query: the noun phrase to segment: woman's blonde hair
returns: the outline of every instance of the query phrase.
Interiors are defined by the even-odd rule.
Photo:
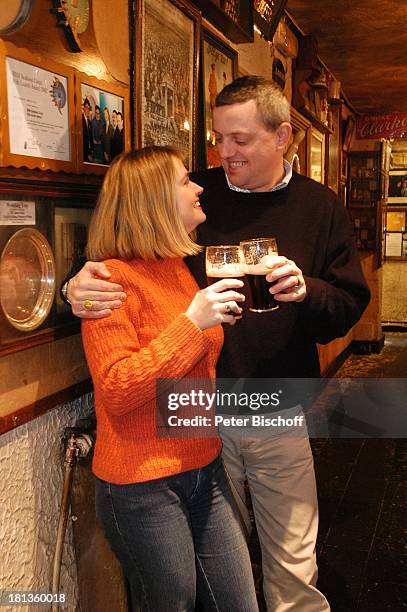
[[[90,225],[87,248],[87,255],[90,260],[97,261],[112,258],[127,260],[138,259],[160,259],[168,257],[181,257],[197,254],[201,249],[189,236],[179,215],[176,200],[176,178],[175,159],[183,160],[180,155],[174,148],[153,146],[121,154],[113,161],[106,174]]]

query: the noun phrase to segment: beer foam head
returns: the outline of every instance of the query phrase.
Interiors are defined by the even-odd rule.
[[[243,264],[235,263],[225,263],[219,264],[207,262],[206,267],[206,272],[207,276],[211,277],[222,278],[235,278],[240,277],[244,275],[244,268]]]
[[[260,259],[257,264],[246,264],[245,269],[245,274],[262,275],[266,275],[274,268],[276,264],[276,260],[278,256],[277,254],[267,254]]]

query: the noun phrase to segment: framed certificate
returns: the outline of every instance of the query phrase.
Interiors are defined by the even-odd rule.
[[[0,155],[1,165],[46,170],[71,172],[75,170],[74,105],[74,70],[47,60],[47,61],[24,50],[18,49],[11,44],[0,40],[0,96],[3,145]]]

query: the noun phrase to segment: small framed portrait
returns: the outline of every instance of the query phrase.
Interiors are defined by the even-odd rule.
[[[10,43],[0,40],[0,105],[3,110],[0,118],[3,141],[0,150],[0,163],[4,166],[25,167],[34,169],[71,172],[75,170],[74,102],[74,72],[72,68],[60,65],[48,60],[44,61],[25,50],[19,49]]]
[[[206,167],[210,168],[221,165],[220,159],[216,147],[215,135],[212,128],[212,112],[215,106],[216,95],[227,85],[233,81],[237,74],[237,53],[207,29],[203,29],[203,42],[202,73],[203,85],[202,83],[204,114],[204,126],[205,132],[204,136],[206,157]]]
[[[125,88],[90,77],[80,73],[75,75],[76,101],[77,144],[78,166],[80,172],[95,174],[102,174],[116,156],[130,148],[129,103],[129,97],[128,92]]]
[[[201,17],[199,11],[186,0],[137,0],[135,38],[132,42],[136,57],[136,103],[135,140],[137,146],[160,145],[168,145],[176,147],[181,153],[189,170],[195,168],[197,156],[197,102],[199,46]]]
[[[399,169],[397,170],[391,170],[389,173],[389,182],[388,199],[388,203],[397,204],[407,204],[407,169]]]

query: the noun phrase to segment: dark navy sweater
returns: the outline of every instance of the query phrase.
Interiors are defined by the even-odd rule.
[[[218,376],[231,378],[240,377],[266,378],[291,377],[318,377],[320,372],[316,343],[327,343],[335,338],[344,336],[358,320],[369,302],[370,294],[363,276],[347,212],[330,189],[308,178],[294,173],[287,187],[273,192],[240,193],[229,189],[222,168],[192,173],[191,178],[205,188],[200,199],[208,220],[198,228],[198,243],[202,245],[235,244],[244,239],[271,236],[277,239],[279,253],[296,262],[303,273],[307,288],[307,298],[301,303],[280,303],[279,310],[268,313],[251,313],[246,309],[244,316],[234,327],[224,325],[225,341],[217,369]],[[188,265],[201,287],[206,286],[203,252],[200,256],[187,258]]]

